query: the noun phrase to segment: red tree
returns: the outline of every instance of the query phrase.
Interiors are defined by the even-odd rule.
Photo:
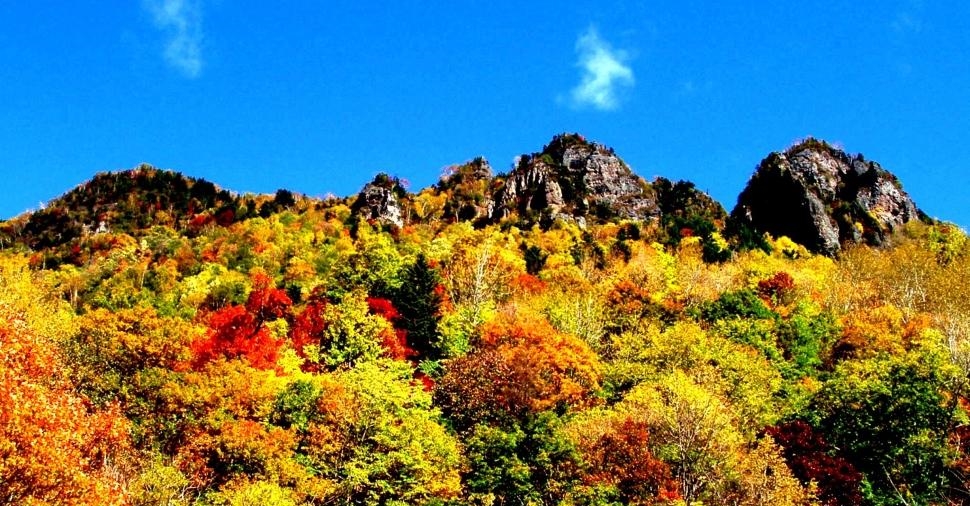
[[[783,448],[784,456],[793,474],[804,484],[814,481],[818,488],[818,497],[824,506],[854,505],[863,503],[860,488],[862,476],[849,461],[838,455],[828,442],[809,425],[802,421],[792,421],[768,428],[766,432]]]
[[[309,300],[301,313],[294,318],[289,335],[293,347],[300,355],[305,357],[304,348],[308,345],[314,344],[319,345],[327,326],[325,315],[327,304],[326,298],[321,293],[314,293]]]
[[[609,431],[601,436],[585,451],[587,463],[590,467],[586,480],[591,483],[615,485],[624,504],[651,504],[679,499],[678,483],[673,477],[668,465],[653,455],[649,449],[649,429],[646,423],[628,418],[613,425]]]
[[[382,337],[382,344],[386,351],[387,356],[397,360],[408,360],[414,357],[416,353],[413,349],[408,346],[408,335],[407,330],[401,327],[402,323],[401,316],[390,300],[382,298],[372,297],[368,297],[367,302],[371,313],[381,316],[385,319],[393,326],[393,330],[385,333]]]
[[[272,286],[269,277],[260,273],[253,276],[253,287],[245,306],[228,306],[213,313],[209,318],[209,331],[206,338],[193,344],[194,365],[198,367],[218,357],[246,359],[254,368],[267,369],[275,367],[282,341],[273,337],[264,323],[288,316],[292,302],[284,292]]]

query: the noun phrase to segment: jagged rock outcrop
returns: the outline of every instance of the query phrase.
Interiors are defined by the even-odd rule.
[[[522,156],[513,171],[500,183],[493,200],[495,204],[491,216],[493,220],[501,220],[515,213],[527,219],[569,219],[584,221],[587,217],[608,218],[616,217],[645,220],[657,218],[659,210],[651,185],[635,174],[610,148],[589,142],[575,133],[556,136],[540,153]]]
[[[374,180],[363,187],[351,208],[352,212],[368,220],[372,220],[384,224],[391,224],[400,227],[404,225],[403,215],[400,200],[407,194],[397,179],[382,173],[377,175]]]
[[[893,230],[906,223],[922,216],[895,176],[876,163],[866,160],[860,155],[852,156],[823,142],[811,138],[783,152],[772,153],[763,160],[739,197],[737,205],[731,214],[732,228],[736,230],[748,228],[756,233],[768,233],[776,237],[784,235],[816,252],[836,256],[844,242],[865,242],[872,245],[882,245]]]

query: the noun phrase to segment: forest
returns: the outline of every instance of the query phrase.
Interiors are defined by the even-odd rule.
[[[783,236],[762,235],[749,245],[724,235],[726,215],[696,210],[647,221],[610,216],[594,221],[504,219],[487,223],[470,219],[487,189],[472,179],[453,178],[413,195],[400,190],[407,212],[402,226],[360,215],[353,197],[320,200],[282,190],[273,195],[237,195],[171,172],[146,167],[98,176],[33,216],[0,223],[0,505],[276,506],[319,505],[949,505],[970,503],[970,243],[963,229],[943,222],[917,220],[897,229],[883,245],[849,244],[835,256],[815,253]],[[669,195],[689,188],[662,181]]]

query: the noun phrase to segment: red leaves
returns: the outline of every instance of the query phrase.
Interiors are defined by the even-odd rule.
[[[818,487],[818,497],[824,506],[836,506],[862,503],[860,488],[862,476],[848,460],[837,455],[829,443],[806,423],[801,421],[793,421],[768,428],[766,432],[784,449],[783,453],[793,474],[803,483],[815,482]]]
[[[222,227],[227,227],[232,224],[235,219],[235,212],[231,209],[225,209],[218,212],[214,220]]]
[[[189,230],[194,233],[198,233],[205,227],[214,221],[214,218],[209,214],[204,213],[202,214],[195,214],[189,222],[188,226]]]
[[[266,274],[258,273],[252,276],[253,288],[246,303],[246,309],[260,321],[269,321],[281,318],[287,315],[292,303],[288,295],[283,291],[272,286],[272,281]]]
[[[268,331],[244,306],[229,306],[212,314],[209,321],[210,330],[206,338],[193,344],[196,368],[218,357],[224,357],[229,359],[244,358],[254,367],[262,369],[273,368],[278,357],[278,351],[282,343],[270,336]]]
[[[395,329],[385,333],[382,337],[381,345],[385,348],[387,357],[397,360],[408,360],[412,358],[416,355],[415,351],[407,346],[407,331],[403,329]]]
[[[389,322],[393,324],[397,322],[400,317],[399,313],[390,300],[384,298],[372,297],[368,297],[367,300],[368,306],[371,312],[385,318]]]
[[[292,302],[284,292],[271,286],[271,280],[264,274],[258,273],[253,276],[253,288],[245,306],[228,306],[213,313],[208,320],[210,329],[206,338],[193,344],[194,364],[197,368],[218,357],[224,357],[228,359],[244,358],[254,367],[261,369],[275,368],[282,342],[271,335],[264,323],[288,316]]]
[[[629,504],[653,503],[655,501],[671,501],[679,499],[678,483],[673,477],[668,465],[653,455],[649,448],[650,433],[646,423],[628,418],[620,422],[614,423],[610,430],[598,438],[585,452],[590,471],[587,477],[587,482],[613,485],[616,486],[624,503]]]
[[[770,278],[759,281],[757,289],[759,296],[766,301],[770,302],[777,305],[789,304],[794,298],[795,283],[791,275],[786,272],[782,271],[777,273]]]
[[[527,273],[521,273],[512,280],[511,285],[514,290],[527,294],[538,294],[542,292],[546,289],[546,283],[535,276]]]
[[[293,346],[301,356],[304,356],[304,350],[305,346],[313,344],[319,345],[322,337],[327,327],[327,322],[324,315],[327,305],[325,298],[318,296],[313,296],[304,309],[294,320],[290,332],[290,338]]]
[[[389,332],[385,332],[382,338],[382,345],[386,351],[386,355],[397,360],[408,360],[414,357],[416,353],[413,349],[408,346],[407,341],[408,334],[406,329],[399,327],[402,323],[400,314],[389,299],[373,297],[367,297],[368,306],[371,312],[384,318],[395,327]]]

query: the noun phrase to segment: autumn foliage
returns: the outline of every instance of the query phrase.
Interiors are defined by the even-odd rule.
[[[415,356],[416,352],[408,346],[408,333],[406,329],[400,327],[402,324],[402,317],[390,300],[377,297],[369,297],[367,301],[370,311],[386,319],[393,327],[383,333],[381,343],[389,357],[399,360],[407,360]]]
[[[124,461],[129,457],[128,423],[115,406],[99,410],[74,392],[53,340],[41,334],[7,305],[0,303],[0,485],[0,499],[6,504],[76,504],[80,505],[123,504],[122,468],[128,464]]]
[[[269,332],[253,314],[249,312],[245,306],[231,306],[214,312],[209,319],[210,332],[205,339],[194,344],[195,365],[199,367],[210,361],[220,357],[229,359],[242,358],[257,368],[274,368],[281,344],[278,339],[271,336]]]
[[[454,169],[439,185],[414,196],[395,186],[404,227],[360,219],[347,198],[314,199],[285,192],[265,196],[229,194],[198,181],[180,181],[153,169],[126,178],[98,178],[99,191],[78,190],[69,201],[91,205],[74,216],[57,208],[0,226],[0,327],[0,504],[93,504],[192,506],[258,505],[442,505],[459,504],[876,506],[963,504],[970,496],[970,240],[953,226],[919,225],[898,232],[887,248],[848,247],[839,259],[817,256],[787,238],[749,237],[765,247],[748,252],[720,236],[723,217],[702,211],[690,186],[658,182],[659,200],[674,213],[656,222],[609,217],[585,223],[535,215],[536,227],[514,219],[488,225],[483,160]],[[108,201],[127,190],[142,192],[146,200]]]
[[[808,424],[802,421],[792,421],[768,428],[767,433],[782,447],[784,455],[793,474],[805,484],[814,483],[818,489],[818,499],[826,506],[862,504],[861,486],[862,476],[848,460],[838,454],[836,450]]]
[[[651,453],[650,430],[646,423],[629,418],[615,423],[585,450],[586,461],[589,466],[588,482],[593,483],[609,484],[617,487],[620,498],[624,504],[653,504],[679,500],[678,485],[673,477],[669,466]]]
[[[480,350],[458,359],[447,366],[448,373],[444,376],[439,387],[445,408],[454,412],[498,409],[514,417],[555,408],[583,405],[591,401],[591,395],[598,385],[600,364],[595,354],[582,341],[557,331],[545,320],[531,316],[508,316],[485,326],[482,332],[482,346]]]

